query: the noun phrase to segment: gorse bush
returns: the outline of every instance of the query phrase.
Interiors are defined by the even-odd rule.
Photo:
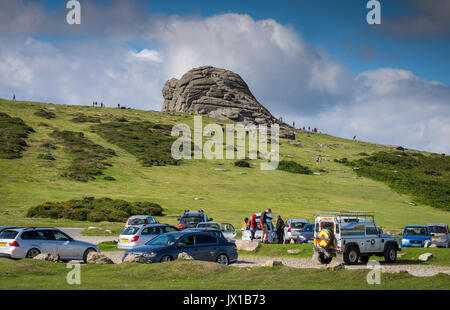
[[[400,152],[380,152],[367,157],[347,163],[347,165],[356,166],[360,169],[356,171],[358,175],[368,177],[386,183],[393,189],[401,193],[412,195],[416,201],[446,210],[450,210],[450,156],[434,155],[426,156],[420,153]]]
[[[92,126],[93,131],[97,133],[103,138],[136,156],[143,166],[152,166],[175,165],[180,163],[172,157],[171,148],[175,138],[171,136],[171,126],[157,124],[147,121],[142,122],[111,122]]]
[[[105,161],[116,155],[114,151],[103,147],[94,143],[85,137],[83,133],[79,132],[65,131],[60,131],[56,130],[50,135],[64,145],[65,151],[73,157],[73,160],[71,164],[62,175],[63,176],[73,180],[85,182],[95,179],[95,176],[104,174],[102,171],[108,167],[112,165]]]
[[[11,118],[7,113],[0,112],[0,158],[7,159],[14,159],[22,157],[22,153],[27,145],[24,139],[28,138],[28,134],[34,132],[33,128],[26,125],[22,119],[18,118]]]
[[[48,119],[52,119],[56,118],[56,114],[52,112],[48,111],[44,109],[43,109],[36,111],[34,114],[37,116]]]
[[[59,219],[68,219],[80,221],[85,221],[98,222],[102,221],[117,222],[125,222],[130,216],[140,214],[144,215],[161,216],[164,209],[158,204],[150,202],[129,202],[122,200],[115,200],[108,198],[95,199],[94,197],[86,197],[80,200],[71,200],[64,202],[48,202],[29,208],[27,212],[27,217],[33,217]]]
[[[280,161],[278,166],[278,170],[280,170],[288,172],[300,174],[304,174],[308,175],[313,173],[309,168],[298,163],[294,161],[289,161],[284,160]]]
[[[234,165],[238,167],[249,168],[251,167],[249,162],[246,160],[243,159],[235,161]]]

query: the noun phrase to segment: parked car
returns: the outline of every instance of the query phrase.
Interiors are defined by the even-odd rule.
[[[398,238],[383,233],[375,223],[373,212],[322,212],[315,215],[314,242],[314,247],[315,255],[321,264],[329,264],[334,256],[338,261],[342,261],[348,265],[352,265],[356,264],[360,261],[367,264],[371,256],[384,256],[386,263],[392,263],[396,261],[397,257],[397,251],[401,251],[398,240]]]
[[[197,228],[211,228],[216,229],[222,231],[222,232],[226,239],[233,240],[236,235],[236,231],[233,225],[228,223],[220,223],[220,224],[216,222],[201,222],[197,224]]]
[[[274,227],[272,223],[273,215],[271,214],[266,214],[267,218],[266,223],[267,221],[268,227],[268,239],[269,243],[273,243],[276,237],[276,233]],[[257,224],[257,228],[255,234],[256,241],[257,239],[261,240],[262,234],[262,232],[260,224],[260,219],[261,213],[257,213],[255,219]],[[241,240],[251,240],[251,233],[249,224],[244,232],[243,232]]]
[[[308,220],[300,219],[288,219],[285,224],[284,233],[284,243],[288,243],[292,240],[296,241],[298,237],[300,232],[302,231],[304,226],[310,223]]]
[[[122,259],[123,261],[130,254],[143,255],[149,263],[165,262],[177,259],[179,254],[184,252],[191,256],[196,260],[213,261],[226,265],[237,261],[238,257],[237,249],[235,243],[230,242],[223,238],[219,238],[211,233],[200,232],[185,230],[183,231],[167,233],[155,238],[146,243],[146,245],[132,249],[126,251]]]
[[[177,227],[180,229],[192,228],[196,228],[199,222],[209,222],[213,220],[212,218],[208,218],[204,212],[203,210],[195,211],[193,211],[185,210],[180,218],[178,218],[179,223]]]
[[[126,228],[130,226],[144,225],[149,224],[158,224],[159,222],[151,216],[147,215],[136,215],[129,217],[127,220],[124,228]]]
[[[8,229],[18,228],[19,227],[11,226],[0,226],[0,233],[5,230]]]
[[[401,246],[404,247],[424,247],[424,245],[426,241],[430,241],[431,243],[431,235],[429,230],[427,226],[409,225],[411,226],[406,226],[403,232],[401,242]]]
[[[305,225],[304,225],[301,232],[299,233],[298,234],[296,241],[296,243],[302,244],[303,243],[313,243],[314,237],[314,225],[312,224],[307,224]]]
[[[100,252],[96,245],[86,242],[75,240],[60,230],[53,228],[15,228],[11,229],[7,229],[0,233],[0,256],[12,258],[32,258],[41,253],[59,253],[61,260],[87,260],[87,255],[91,252]]]
[[[432,240],[432,244],[436,244],[439,247],[445,247],[450,248],[450,231],[448,225],[444,224],[431,223],[427,224],[427,226],[429,228],[431,235]]]
[[[216,237],[220,238],[227,239],[224,235],[221,230],[216,229],[212,228],[192,228],[184,230],[185,231],[187,231],[202,232],[214,234]]]
[[[162,234],[170,232],[179,231],[179,229],[170,225],[166,224],[145,224],[147,225],[131,226],[127,227],[121,234],[119,237],[118,244],[118,249],[129,249],[144,245],[145,243],[158,236]]]

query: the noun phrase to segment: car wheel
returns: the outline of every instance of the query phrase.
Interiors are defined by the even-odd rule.
[[[38,249],[34,248],[32,249],[31,249],[27,252],[26,257],[27,258],[32,259],[36,256],[41,253]]]
[[[318,253],[317,258],[318,258],[318,262],[322,264],[328,264],[332,261],[332,257],[327,257],[322,253]]]
[[[367,264],[370,258],[370,256],[366,255],[362,255],[360,258],[361,263],[366,264]]]
[[[392,245],[388,245],[385,250],[384,254],[385,260],[385,262],[390,263],[392,263],[396,261],[397,256],[397,252],[396,247]]]
[[[344,254],[344,262],[349,265],[353,265],[357,264],[359,260],[360,254],[357,248],[352,246],[347,249]]]
[[[220,254],[216,259],[216,262],[223,265],[227,265],[229,264],[229,260],[228,256],[224,254]]]
[[[89,254],[89,253],[94,252],[98,252],[93,248],[89,248],[84,252],[83,257],[84,264],[85,263],[87,263],[87,258]]]
[[[162,257],[160,261],[161,263],[164,262],[168,262],[173,260],[171,256],[167,255],[166,255]]]

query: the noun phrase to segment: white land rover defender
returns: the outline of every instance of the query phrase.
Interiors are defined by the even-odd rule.
[[[375,224],[373,212],[358,212],[351,211],[347,212],[321,212],[315,215],[314,246],[315,255],[321,264],[329,264],[334,256],[339,260],[349,265],[357,264],[360,259],[362,263],[367,263],[370,257],[374,255],[381,257],[384,256],[386,262],[391,263],[395,262],[397,256],[397,252],[402,250],[396,237],[383,233],[380,228]]]

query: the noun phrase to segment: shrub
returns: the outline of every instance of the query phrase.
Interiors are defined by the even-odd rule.
[[[105,180],[110,181],[114,181],[117,180],[113,177],[109,176],[105,176],[104,179]]]
[[[52,112],[48,111],[44,109],[43,109],[36,111],[34,114],[37,116],[47,119],[52,119],[56,118],[56,114]]]
[[[40,154],[36,157],[39,159],[47,160],[50,161],[54,161],[55,159],[52,154],[48,153],[46,154]]]
[[[103,147],[94,143],[85,137],[83,133],[79,132],[65,131],[60,131],[56,130],[50,135],[64,145],[66,152],[72,155],[73,159],[71,164],[62,175],[63,176],[73,180],[84,182],[95,179],[95,176],[103,174],[102,171],[112,165],[105,161],[116,155],[114,151]]]
[[[171,152],[171,148],[175,138],[171,136],[171,126],[167,125],[158,125],[148,121],[142,122],[111,122],[92,126],[93,131],[97,133],[103,138],[127,151],[137,157],[143,166],[152,166],[177,165],[180,161],[173,159]]]
[[[251,167],[249,162],[245,160],[242,159],[240,160],[235,161],[234,165],[238,167],[246,168],[250,168]]]
[[[0,112],[0,158],[7,159],[14,159],[22,157],[22,153],[27,145],[24,139],[26,139],[30,133],[34,132],[33,128],[30,127],[25,124],[22,119],[18,118],[11,118],[7,113]]]
[[[72,119],[72,122],[79,123],[84,123],[88,122],[93,123],[101,123],[101,119],[97,117],[81,115]]]
[[[283,171],[300,174],[304,174],[308,175],[313,173],[309,168],[298,163],[294,161],[289,161],[283,160],[279,162],[278,169]]]
[[[129,217],[136,214],[143,214],[155,216],[161,216],[163,209],[160,205],[150,202],[129,202],[122,200],[115,200],[108,198],[95,199],[94,197],[87,197],[80,200],[71,200],[64,202],[49,202],[29,208],[27,212],[27,217],[51,218],[56,219],[68,219],[82,221],[101,222],[99,221],[120,222],[124,222]]]

